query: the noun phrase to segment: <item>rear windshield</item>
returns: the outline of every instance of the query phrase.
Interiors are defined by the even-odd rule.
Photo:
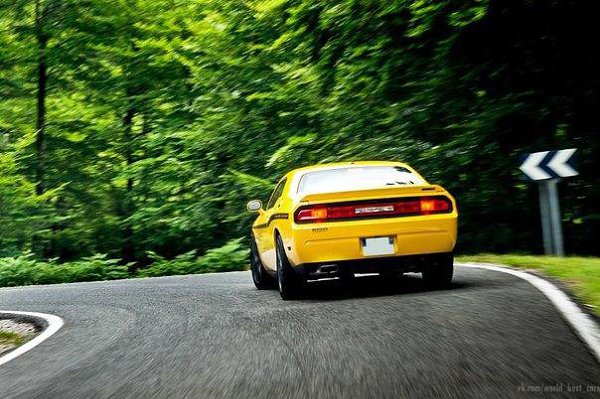
[[[424,184],[424,181],[409,170],[400,166],[358,166],[356,167],[351,167],[310,172],[304,175],[301,179],[299,185],[298,192],[303,194],[312,193],[321,193],[347,191],[362,190],[387,187],[391,186],[412,185]]]

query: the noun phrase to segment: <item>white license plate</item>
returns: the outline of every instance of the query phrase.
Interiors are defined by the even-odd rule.
[[[395,253],[394,248],[394,237],[378,237],[376,238],[365,238],[361,240],[363,255],[366,256],[391,255]]]

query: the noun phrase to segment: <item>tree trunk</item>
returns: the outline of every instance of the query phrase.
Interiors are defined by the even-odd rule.
[[[132,194],[134,182],[132,177],[128,177],[127,180],[123,204],[123,233],[122,258],[125,263],[135,262],[135,246],[133,240],[133,227],[131,221],[128,220],[133,213],[133,203]],[[123,121],[124,132],[123,137],[125,158],[128,172],[133,163],[132,138],[133,119],[135,115],[135,109],[129,108],[124,116]],[[131,266],[131,271],[135,270],[135,266]]]
[[[37,85],[37,104],[36,127],[36,137],[35,141],[36,159],[35,178],[36,176],[36,195],[42,195],[45,191],[45,155],[46,148],[45,137],[46,115],[46,90],[48,77],[47,73],[46,54],[46,50],[48,38],[44,31],[44,25],[45,13],[42,9],[41,0],[36,0],[35,13],[36,37],[38,48],[38,63],[37,68],[38,72]]]
[[[45,135],[46,119],[46,104],[48,73],[47,69],[46,52],[48,40],[48,36],[44,29],[47,15],[47,10],[43,7],[42,0],[36,0],[35,5],[35,36],[37,44],[37,85],[36,108],[35,159],[35,193],[39,196],[43,195],[46,190],[46,178],[45,174],[46,170],[45,160],[46,156],[46,139]],[[43,237],[35,233],[32,237],[32,250],[40,257],[47,258],[51,256],[52,251],[51,244]]]

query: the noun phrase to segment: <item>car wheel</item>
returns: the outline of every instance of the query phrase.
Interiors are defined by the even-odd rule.
[[[275,286],[273,277],[270,276],[261,263],[256,244],[253,238],[251,240],[250,258],[250,262],[253,282],[257,289],[262,290],[273,288]]]
[[[286,255],[281,237],[278,236],[276,240],[276,251],[277,273],[278,288],[282,299],[287,300],[298,298],[301,290],[302,280],[294,271]]]
[[[453,275],[453,254],[445,254],[436,257],[426,265],[425,269],[422,271],[423,279],[426,285],[432,288],[444,288],[450,285]]]

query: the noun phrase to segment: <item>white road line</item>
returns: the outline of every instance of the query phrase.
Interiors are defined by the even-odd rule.
[[[561,290],[553,284],[546,280],[526,272],[508,268],[492,264],[470,263],[458,263],[457,266],[462,266],[485,269],[510,274],[518,277],[527,281],[540,291],[551,301],[581,340],[587,345],[595,356],[598,362],[600,362],[600,327],[592,317],[586,313]]]
[[[0,366],[10,361],[34,348],[58,331],[64,324],[63,320],[57,316],[48,314],[33,312],[10,311],[0,310],[0,314],[4,313],[14,315],[21,315],[44,319],[48,324],[46,328],[38,335],[34,338],[10,352],[0,357]]]

